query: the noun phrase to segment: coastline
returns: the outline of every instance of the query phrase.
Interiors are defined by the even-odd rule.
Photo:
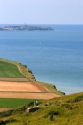
[[[82,71],[83,64],[80,62],[83,62],[83,37],[83,32],[82,28],[83,26],[69,26],[71,25],[63,26],[58,25],[56,29],[58,30],[50,32],[49,31],[45,32],[32,32],[34,31],[28,32],[21,32],[17,31],[13,32],[8,31],[10,32],[3,31],[5,32],[0,32],[0,47],[1,45],[0,52],[0,57],[8,58],[10,60],[17,60],[30,67],[30,68],[33,72],[38,80],[39,81],[43,81],[55,84],[59,90],[66,91],[66,90],[71,92],[71,93],[77,92],[75,91],[80,92],[83,87],[83,77],[82,79],[83,69]],[[71,31],[75,29],[76,29],[76,33]],[[80,42],[79,40],[80,37]],[[64,33],[63,31],[64,29]]]

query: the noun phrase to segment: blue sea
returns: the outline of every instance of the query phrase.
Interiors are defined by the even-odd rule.
[[[75,93],[83,91],[83,25],[50,25],[56,30],[52,31],[0,31],[0,58],[5,58],[11,60],[17,61],[27,65],[33,72],[37,80],[40,81],[52,83],[56,85],[57,89],[66,93],[66,94]]]

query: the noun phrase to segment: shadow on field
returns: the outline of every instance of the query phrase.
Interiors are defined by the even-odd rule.
[[[14,119],[10,119],[5,121],[0,121],[0,125],[6,125],[8,123],[12,123],[17,121]]]

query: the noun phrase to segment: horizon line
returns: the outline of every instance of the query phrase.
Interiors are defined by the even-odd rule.
[[[65,24],[61,23],[60,24],[58,23],[54,24],[50,23],[46,24],[47,23],[43,24],[45,23],[30,23],[32,24],[28,23],[0,23],[0,25],[83,25],[83,24],[76,24],[66,23],[68,24],[64,23]]]

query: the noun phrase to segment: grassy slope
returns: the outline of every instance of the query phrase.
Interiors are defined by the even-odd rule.
[[[42,102],[39,106],[40,106],[40,109],[38,111],[31,113],[27,113],[22,110],[21,113],[19,112],[15,114],[8,117],[4,117],[0,119],[2,120],[9,121],[7,124],[8,125],[83,125],[83,93],[78,93],[80,94],[69,95],[71,96],[65,96],[60,98],[47,101]]]
[[[0,61],[0,77],[9,77],[7,78],[11,77],[9,78],[14,78],[25,77],[21,74],[23,73],[20,73],[17,67],[17,66],[14,65],[10,63],[2,61]]]
[[[0,59],[0,77],[2,78],[6,78],[4,77],[9,78],[25,78],[23,77],[27,78],[27,81],[35,81],[35,78],[33,74],[27,67],[27,66],[20,63],[7,60],[3,59]]]
[[[65,93],[57,90],[56,86],[52,84],[43,82],[40,82],[38,81],[39,84],[47,88],[49,92],[52,92],[58,94],[62,96],[63,95],[65,95]]]

